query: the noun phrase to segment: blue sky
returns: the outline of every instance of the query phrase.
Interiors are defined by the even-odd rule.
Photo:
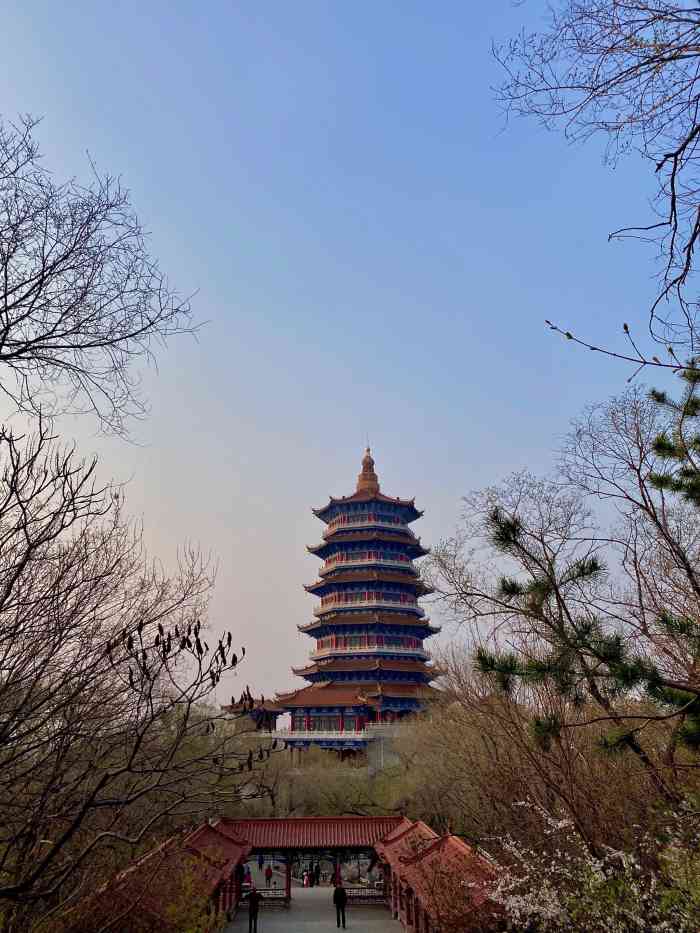
[[[222,2],[10,3],[4,6],[0,82],[4,117],[23,112],[44,116],[39,135],[47,163],[59,175],[87,176],[87,150],[101,169],[123,176],[165,271],[183,292],[193,292],[200,339],[176,339],[147,378],[152,416],[134,430],[136,445],[97,437],[86,422],[65,420],[61,429],[101,455],[104,474],[129,480],[128,500],[155,551],[172,561],[178,540],[197,541],[220,560],[213,623],[239,631],[251,658],[244,679],[268,694],[293,682],[288,666],[302,662],[312,643],[296,633],[296,625],[309,620],[313,601],[300,587],[314,576],[314,561],[303,552],[322,530],[308,509],[352,490],[367,434],[386,493],[415,497],[427,513],[416,529],[428,543],[450,534],[457,519],[460,496],[520,468],[545,471],[569,419],[584,405],[621,390],[629,371],[557,340],[542,324],[545,317],[618,347],[623,320],[643,327],[653,288],[649,256],[637,245],[606,242],[609,230],[645,218],[649,172],[632,157],[613,170],[602,165],[602,142],[573,147],[526,121],[506,125],[490,88],[501,79],[490,44],[538,22],[545,3],[381,2]]]

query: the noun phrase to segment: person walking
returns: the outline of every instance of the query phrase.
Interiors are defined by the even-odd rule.
[[[268,864],[265,870],[266,888],[270,888],[273,872],[270,864]]]
[[[318,886],[320,885],[321,873],[321,869],[320,862],[317,862],[314,868],[314,875],[315,885]]]
[[[248,933],[257,933],[257,923],[261,896],[253,884],[248,896],[248,914],[249,920],[248,929]]]
[[[342,928],[346,929],[346,919],[345,912],[347,901],[347,893],[342,884],[342,881],[339,877],[333,895],[333,903],[336,908],[337,927],[340,928],[342,919]]]
[[[261,852],[258,856],[258,867],[260,871],[262,871],[264,862],[264,857],[262,853]]]

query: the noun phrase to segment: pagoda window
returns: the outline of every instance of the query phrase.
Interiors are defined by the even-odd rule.
[[[357,720],[355,716],[351,715],[344,715],[344,731],[356,731],[357,727]]]
[[[321,716],[316,719],[318,731],[324,731],[335,732],[340,731],[340,716]]]

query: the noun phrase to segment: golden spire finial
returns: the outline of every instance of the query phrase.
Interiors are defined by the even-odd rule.
[[[378,494],[380,489],[378,478],[374,470],[374,461],[371,455],[371,451],[369,446],[367,446],[362,462],[362,470],[358,477],[356,491],[371,494]]]

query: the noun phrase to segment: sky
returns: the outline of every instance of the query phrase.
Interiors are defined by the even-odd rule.
[[[490,45],[541,23],[544,0],[465,2],[282,0],[196,3],[122,0],[113,4],[5,0],[0,65],[1,112],[6,119],[26,112],[43,118],[38,134],[46,163],[58,177],[88,178],[89,158],[103,171],[121,175],[170,282],[192,298],[199,338],[175,338],[144,377],[151,404],[149,419],[133,427],[132,442],[101,437],[87,419],[62,419],[60,429],[101,460],[102,475],[126,482],[128,508],[143,524],[150,549],[171,565],[180,542],[196,542],[219,562],[210,619],[216,631],[229,628],[248,652],[245,667],[218,686],[221,702],[246,683],[267,695],[296,685],[289,666],[302,664],[313,643],[296,629],[311,619],[314,599],[303,591],[318,563],[304,548],[320,539],[322,528],[309,509],[353,490],[367,437],[385,493],[415,499],[426,515],[413,527],[428,545],[453,533],[463,495],[519,469],[547,472],[569,421],[583,406],[623,390],[629,370],[565,343],[545,328],[546,317],[598,342],[622,348],[622,321],[643,327],[654,286],[647,256],[634,244],[607,243],[608,231],[647,218],[648,170],[632,156],[614,170],[602,163],[602,141],[573,146],[529,121],[506,121],[491,90],[502,78]]]

